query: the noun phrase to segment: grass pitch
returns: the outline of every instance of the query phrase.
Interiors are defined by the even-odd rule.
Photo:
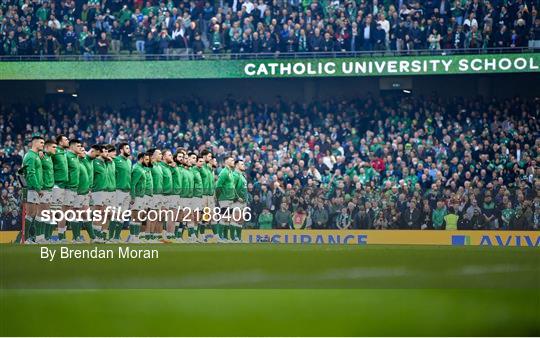
[[[39,246],[0,245],[0,323],[0,335],[106,335],[111,336],[230,335],[485,335],[540,335],[540,248],[530,248],[406,246],[300,245],[257,244],[251,245],[177,245],[130,246],[134,248],[156,248],[160,258],[151,260],[108,259],[56,260],[52,262],[40,259]],[[70,248],[94,248],[89,245],[70,246]],[[118,246],[98,246],[115,250]]]

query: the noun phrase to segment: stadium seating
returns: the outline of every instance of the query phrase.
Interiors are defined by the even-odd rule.
[[[540,20],[537,14],[537,2],[531,0],[509,1],[425,1],[421,0],[396,1],[302,0],[280,1],[258,0],[195,1],[179,0],[157,1],[103,1],[97,0],[83,1],[67,0],[63,1],[3,1],[0,5],[0,55],[5,60],[21,58],[43,60],[53,60],[59,57],[90,60],[125,57],[132,55],[156,59],[185,58],[201,58],[205,55],[230,54],[234,57],[289,55],[293,53],[315,53],[319,56],[330,55],[353,55],[364,52],[391,52],[409,54],[413,51],[475,53],[489,49],[497,51],[540,47]]]

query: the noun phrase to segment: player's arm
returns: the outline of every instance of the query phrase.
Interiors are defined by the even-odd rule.
[[[216,185],[216,199],[219,199],[219,197],[221,194],[223,188],[224,188],[227,178],[227,174],[225,173],[225,169],[224,169],[220,172]]]
[[[131,184],[131,197],[132,199],[135,198],[136,194],[135,189],[136,186],[140,180],[142,176],[141,171],[139,170],[134,170],[132,171]]]
[[[25,175],[26,180],[27,182],[27,186],[35,189],[31,189],[34,190],[39,191],[39,184],[36,172],[36,167],[35,169],[36,163],[35,158],[32,156],[27,156],[24,161],[23,164]]]

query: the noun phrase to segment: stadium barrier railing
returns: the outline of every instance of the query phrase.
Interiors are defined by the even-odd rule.
[[[412,50],[401,50],[357,51],[309,52],[297,52],[289,53],[285,52],[263,53],[219,53],[217,54],[207,53],[200,55],[190,53],[142,54],[135,52],[131,54],[105,54],[107,55],[94,54],[90,57],[79,54],[71,55],[62,54],[58,55],[6,55],[0,56],[0,62],[15,61],[130,61],[149,61],[192,60],[256,60],[277,59],[324,58],[330,58],[373,57],[379,57],[386,56],[390,57],[401,56],[434,56],[457,55],[495,54],[512,53],[533,53],[540,52],[540,47],[531,46],[514,48],[508,47],[501,48],[455,49],[446,49],[434,50],[430,49]]]

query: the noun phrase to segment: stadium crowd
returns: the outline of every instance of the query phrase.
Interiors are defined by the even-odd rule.
[[[152,55],[202,55],[206,53],[266,53],[287,52],[386,51],[435,50],[540,47],[540,19],[538,15],[538,0],[403,0],[399,1],[385,0],[224,0],[217,1],[207,0],[90,0],[86,1],[64,0],[2,0],[0,4],[0,55],[16,56],[21,55],[47,56],[70,55],[84,55],[85,59],[122,52]]]
[[[262,104],[251,101],[239,102],[230,97],[217,106],[196,100],[132,107],[82,107],[74,103],[43,106],[2,106],[0,117],[1,192],[0,197],[2,229],[20,228],[20,187],[15,175],[32,135],[40,134],[49,137],[62,133],[82,140],[86,148],[95,143],[129,143],[134,156],[153,147],[175,149],[179,147],[196,150],[208,149],[213,152],[221,166],[226,155],[244,159],[247,169],[249,202],[254,216],[248,226],[258,228],[369,229],[539,229],[540,225],[540,151],[539,124],[540,101],[519,99],[476,99],[401,96],[387,99],[368,98],[349,101],[329,101],[299,104],[278,99],[272,104]]]

